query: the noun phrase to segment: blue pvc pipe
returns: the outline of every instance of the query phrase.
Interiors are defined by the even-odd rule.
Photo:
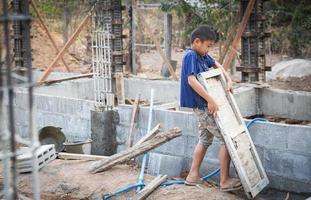
[[[220,171],[220,168],[219,168],[215,170],[209,174],[201,178],[204,180],[206,180],[213,176],[217,175]]]
[[[176,184],[184,184],[185,182],[186,181],[179,180],[179,181],[165,182],[159,185],[162,186],[168,186]]]
[[[247,126],[248,129],[253,123],[257,121],[267,122],[270,121],[264,118],[255,118],[253,119],[249,122],[248,122],[246,126]]]
[[[115,192],[111,194],[104,195],[103,198],[104,200],[109,199],[112,197],[117,195],[121,193],[127,192],[132,189],[139,187],[143,187],[146,185],[143,183],[137,183],[139,184],[130,185],[124,188],[120,189]]]
[[[151,87],[150,103],[149,112],[148,123],[147,132],[148,134],[151,130],[152,117],[153,105],[154,101],[153,103],[154,95],[154,89],[152,88]],[[146,164],[148,157],[148,153],[145,153],[143,157],[142,165],[141,167],[141,171],[139,177],[138,183],[143,183],[144,181],[144,173],[146,165]],[[142,187],[138,187],[136,191],[138,194],[141,191]]]

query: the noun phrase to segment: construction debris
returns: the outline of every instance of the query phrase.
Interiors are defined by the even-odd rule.
[[[166,181],[167,179],[167,175],[160,175],[158,176],[154,179],[145,187],[144,188],[140,193],[133,198],[133,200],[143,200],[147,198],[156,188],[160,186],[160,184]]]
[[[160,128],[160,124],[157,124],[152,130],[141,138],[134,146],[140,145],[141,144],[146,141],[151,139],[153,137],[158,133]]]
[[[181,129],[179,128],[173,128],[168,131],[157,134],[156,136],[147,141],[146,141],[139,145],[132,147],[129,149],[121,152],[112,156],[107,160],[101,160],[93,163],[91,166],[89,171],[92,173],[96,173],[104,171],[111,168],[116,165],[119,164],[123,163],[127,161],[152,149],[153,149],[162,144],[169,141],[174,138],[181,136]]]
[[[90,155],[84,154],[80,154],[70,153],[60,152],[57,157],[58,159],[69,160],[77,160],[94,161],[108,159],[109,159],[109,156]]]
[[[56,152],[53,144],[49,145],[43,145],[39,147],[36,151],[35,155],[37,159],[38,170],[39,169],[40,169],[56,158]],[[21,147],[20,151],[22,154],[18,156],[17,157],[17,168],[18,172],[22,173],[31,172],[32,170],[33,163],[32,162],[32,154],[30,151],[32,150],[28,147]]]

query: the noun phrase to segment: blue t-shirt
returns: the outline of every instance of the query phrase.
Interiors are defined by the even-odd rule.
[[[205,99],[204,99],[192,89],[188,82],[188,76],[191,75],[196,75],[202,72],[208,71],[209,69],[215,65],[215,61],[211,56],[207,55],[201,56],[195,51],[190,48],[188,48],[185,53],[182,63],[181,82],[180,105],[181,107],[196,108],[203,109],[207,108],[207,103]]]

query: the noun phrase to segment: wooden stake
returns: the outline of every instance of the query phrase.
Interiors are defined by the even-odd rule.
[[[82,29],[86,23],[87,25],[88,20],[91,16],[95,9],[95,4],[88,13],[87,15],[82,21],[78,27],[75,31],[71,36],[67,42],[64,46],[59,52],[47,69],[46,69],[44,73],[39,81],[39,83],[40,83],[46,80],[51,72],[53,67],[55,67],[56,64],[58,60],[62,57],[65,52],[72,44],[82,30]]]
[[[59,50],[56,44],[49,31],[42,18],[36,5],[35,0],[30,0],[30,4],[31,4],[35,12],[38,17],[39,20],[45,31],[53,46],[56,51],[56,53],[59,53]],[[70,72],[70,70],[68,66],[63,58],[63,56],[61,59],[64,65],[68,72]]]
[[[235,49],[237,49],[238,43],[239,42],[244,30],[246,26],[252,10],[253,10],[255,2],[255,0],[249,0],[249,2],[247,6],[246,11],[242,19],[242,21],[239,26],[237,33],[233,41],[232,46]],[[226,58],[223,64],[224,69],[227,70],[228,70],[232,61],[236,54],[236,52],[230,49]]]
[[[157,134],[156,136],[147,141],[146,141],[139,145],[132,147],[129,149],[113,155],[107,160],[102,160],[94,162],[91,166],[89,171],[92,173],[96,173],[105,171],[105,170],[109,169],[118,164],[121,164],[146,152],[157,147],[162,144],[169,141],[174,138],[181,136],[181,129],[179,128],[173,128],[171,130]]]
[[[91,77],[95,74],[93,73],[89,73],[87,74],[83,74],[70,77],[63,78],[61,79],[51,80],[45,81],[39,84],[45,84],[47,85],[60,82],[71,80],[83,78]],[[39,85],[38,83],[37,86]]]
[[[230,43],[231,45],[234,39],[234,34],[236,33],[238,26],[239,17],[239,13],[238,13],[235,18],[235,19],[232,24],[226,40],[223,48],[222,49],[222,53],[220,55],[219,59],[219,63],[223,64],[224,59],[229,49],[230,45]]]
[[[151,29],[143,17],[142,18],[138,9],[136,9],[136,12],[139,19],[145,28],[146,28],[147,32],[156,46],[157,51],[161,54],[160,55],[165,63],[166,63],[171,75],[172,75],[174,80],[178,81],[178,77],[176,75],[170,62],[166,56],[165,55],[161,47],[158,39],[156,39],[156,37],[151,30]]]
[[[131,123],[128,135],[127,143],[127,147],[130,148],[132,146],[133,142],[133,129],[135,128],[136,124],[136,120],[139,106],[140,94],[138,94],[135,100],[133,110],[132,112]]]
[[[125,104],[125,95],[124,91],[125,93],[124,86],[124,78],[123,73],[117,72],[115,73],[116,85],[116,94],[118,102],[118,104]]]

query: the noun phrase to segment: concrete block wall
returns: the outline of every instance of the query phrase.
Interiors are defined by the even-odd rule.
[[[255,88],[250,85],[245,85],[237,84],[234,91],[234,95],[243,117],[266,114],[264,115],[270,115],[301,120],[311,120],[311,92],[281,90],[272,88]],[[179,102],[180,88],[180,83],[176,81],[164,80],[152,80],[132,78],[125,78],[125,97],[134,99],[141,92],[141,99],[149,99],[150,93],[150,89],[153,88],[155,92],[155,102],[159,102],[166,103],[175,101]],[[90,100],[94,100],[93,81],[91,78],[84,78],[55,84],[48,86],[43,86],[36,88],[35,93],[64,97]],[[54,72],[49,76],[49,79],[53,79],[61,77],[66,77],[76,75],[72,73],[70,74]],[[35,79],[38,79],[43,72],[35,71],[34,74]]]
[[[83,140],[90,137],[91,134],[90,119],[91,116],[90,111],[94,109],[94,102],[79,99],[67,98],[60,97],[49,95],[40,95],[36,94],[34,97],[35,105],[34,109],[35,113],[35,121],[38,132],[42,128],[48,126],[60,127],[68,140]],[[14,101],[14,107],[17,133],[24,137],[27,137],[28,123],[28,93],[20,91],[15,94]]]
[[[260,108],[263,114],[294,119],[301,120],[311,120],[311,93],[302,91],[292,91],[284,90],[269,88],[264,88],[259,90],[259,96]]]
[[[150,97],[150,91],[152,87],[154,90],[154,101],[157,102],[169,102],[178,101],[179,97],[180,83],[176,81],[166,80],[153,80],[141,79],[129,78],[125,78],[124,80],[125,92],[125,97],[135,99],[136,95],[140,93],[142,99],[149,99]]]
[[[311,193],[311,150],[310,146],[311,138],[311,126],[292,125],[273,123],[258,122],[252,125],[249,130],[251,135],[267,174],[269,176],[271,184],[277,189],[289,188],[293,191],[300,192],[307,192]]]
[[[266,122],[256,122],[250,129],[250,133],[270,180],[270,187],[287,191],[304,192],[311,192],[311,149],[307,147],[311,142],[311,126],[306,126],[290,125]],[[161,146],[151,151],[155,153],[183,158],[182,170],[189,170],[190,168],[193,150],[198,141],[197,134],[197,120],[194,114],[187,112],[160,110],[155,109],[153,112],[153,118],[152,127],[161,122],[163,131],[174,127],[180,127],[183,131],[183,135]],[[120,105],[118,108],[120,118],[120,122],[117,128],[118,152],[126,148],[126,141],[129,128],[132,110],[132,106],[124,105]],[[201,169],[201,175],[203,176],[219,167],[218,153],[220,145],[216,138],[206,154]],[[149,109],[141,107],[137,119],[137,125],[134,131],[134,143],[138,141],[146,132]],[[231,168],[232,174],[234,174],[234,168]]]
[[[264,114],[279,117],[289,118],[301,120],[311,120],[311,92],[281,90],[272,88],[255,88],[250,85],[246,85],[236,84],[234,91],[234,95],[241,112],[244,117]],[[157,80],[149,80],[129,78],[130,79],[125,79],[125,96],[134,99],[138,93],[142,94],[141,99],[149,99],[150,93],[150,89],[154,87],[155,93],[155,101],[164,103],[176,101],[179,101],[180,87],[180,83],[175,81]]]

